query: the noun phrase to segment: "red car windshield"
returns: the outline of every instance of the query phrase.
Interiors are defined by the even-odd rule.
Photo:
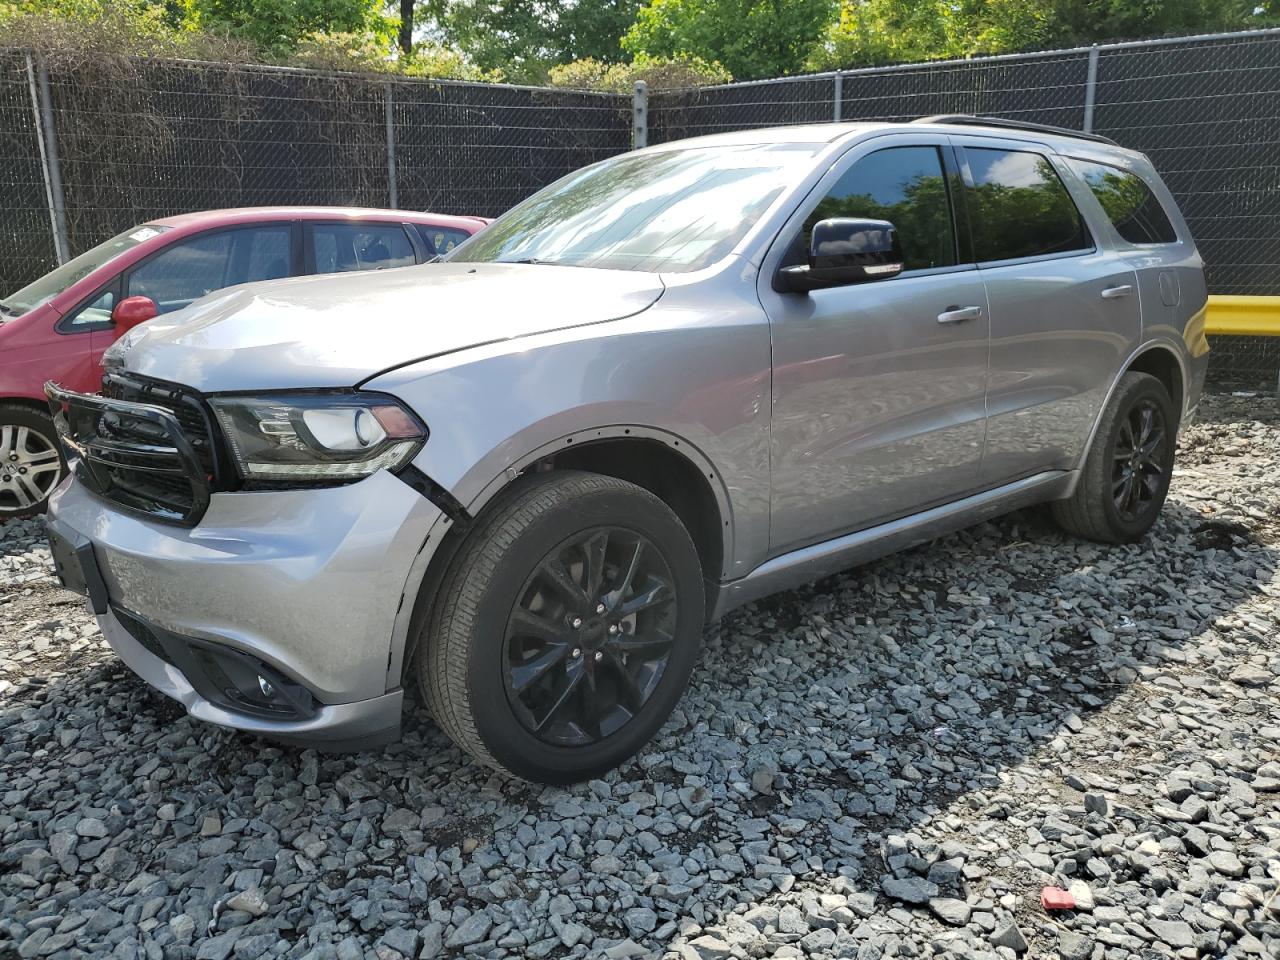
[[[139,244],[172,228],[159,225],[139,225],[83,253],[0,301],[0,318],[12,318],[26,313],[43,305],[94,271]]]

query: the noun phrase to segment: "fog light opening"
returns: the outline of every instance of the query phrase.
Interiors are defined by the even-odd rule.
[[[250,655],[204,641],[191,641],[192,650],[204,673],[221,693],[225,706],[236,711],[263,717],[279,719],[304,719],[315,715],[316,701],[309,691]]]

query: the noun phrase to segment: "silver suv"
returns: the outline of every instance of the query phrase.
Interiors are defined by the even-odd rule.
[[[110,644],[141,677],[201,720],[328,748],[372,747],[398,735],[404,688],[415,683],[438,725],[475,758],[533,781],[570,782],[600,774],[637,752],[671,713],[693,671],[704,626],[736,606],[1013,509],[1047,500],[1067,531],[1106,542],[1136,541],[1154,523],[1167,493],[1178,427],[1195,409],[1206,365],[1203,264],[1167,190],[1143,155],[1070,131],[945,116],[911,124],[837,124],[742,132],[652,147],[584,168],[543,189],[437,263],[380,273],[291,279],[227,289],[130,333],[110,352],[100,397],[47,388],[75,474],[53,496],[48,530],[63,582],[86,593]]]

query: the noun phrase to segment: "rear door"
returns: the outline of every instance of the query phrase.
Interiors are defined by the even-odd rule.
[[[956,136],[976,261],[986,285],[990,309],[991,354],[987,396],[988,428],[982,476],[984,486],[994,486],[1047,470],[1073,468],[1081,455],[1095,417],[1116,374],[1141,331],[1138,282],[1132,267],[1089,227],[1079,210],[1085,187],[1047,147],[1023,141]]]
[[[785,228],[764,262],[758,290],[771,324],[773,369],[771,553],[777,553],[901,516],[972,493],[978,485],[984,433],[988,340],[987,306],[982,278],[970,263],[952,199],[960,184],[946,138],[901,134],[861,144],[836,163]],[[803,260],[815,222],[834,216],[884,219],[895,223],[904,251],[907,269],[897,277],[799,294],[772,289],[776,268]]]
[[[404,224],[383,221],[304,222],[305,247],[304,271],[309,274],[325,274],[354,271],[392,268],[419,263],[418,251],[421,241],[410,236]]]

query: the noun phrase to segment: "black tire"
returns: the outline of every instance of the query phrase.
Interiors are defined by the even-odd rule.
[[[706,599],[697,552],[683,524],[660,499],[632,483],[589,473],[558,471],[524,477],[482,515],[452,558],[419,639],[418,680],[430,714],[455,743],[481,762],[531,781],[561,785],[597,777],[632,756],[654,735],[681,698],[699,653]],[[537,605],[536,623],[561,632],[520,636],[525,615]],[[549,563],[569,576],[571,585],[545,575]],[[603,540],[598,561],[590,559],[584,537],[593,545]],[[599,605],[581,617],[574,612],[599,599]],[[582,640],[562,643],[567,629]],[[531,658],[527,646],[545,643]],[[544,697],[531,707],[526,697]],[[662,637],[650,650],[649,637]]]
[[[0,521],[40,514],[46,509],[49,495],[65,473],[66,467],[52,418],[47,414],[27,405],[9,402],[0,404]]]
[[[1105,409],[1073,496],[1050,504],[1055,521],[1066,531],[1086,538],[1109,543],[1125,543],[1140,540],[1157,519],[1168,492],[1174,460],[1179,419],[1165,385],[1151,375],[1135,372],[1124,373]],[[1162,434],[1158,447],[1148,456],[1139,455],[1146,445],[1133,444],[1129,441],[1142,433],[1137,427],[1149,410]],[[1135,492],[1132,500],[1125,495],[1127,490]],[[1127,457],[1131,447],[1140,452]],[[1130,485],[1128,475],[1136,477]]]

